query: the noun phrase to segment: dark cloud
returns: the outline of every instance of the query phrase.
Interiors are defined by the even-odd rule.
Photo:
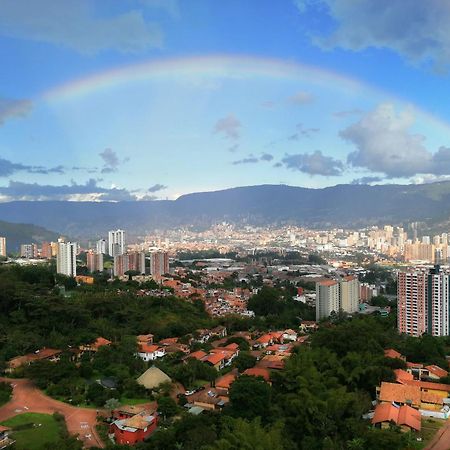
[[[162,46],[163,37],[160,27],[156,24],[148,21],[141,9],[135,9],[122,13],[113,13],[102,17],[92,3],[84,0],[43,0],[27,2],[26,7],[22,1],[14,0],[2,0],[1,4],[0,25],[0,34],[4,36],[43,42],[71,49],[84,54],[93,54],[107,50],[114,50],[126,53],[135,53],[147,51],[153,48]]]
[[[32,109],[32,101],[24,99],[18,100],[4,98],[0,98],[0,125],[4,124],[6,120],[12,118],[23,117],[27,115]]]
[[[272,155],[268,153],[263,153],[260,158],[261,161],[265,161],[269,162],[273,160],[274,159],[273,155]]]
[[[249,157],[238,160],[232,162],[233,165],[250,164],[258,163],[260,160],[260,159],[253,156],[249,156]]]
[[[287,155],[280,161],[286,168],[298,171],[312,175],[333,176],[341,175],[344,169],[343,163],[336,159],[323,155],[321,151],[317,150],[314,153],[310,153]]]
[[[299,9],[302,13],[309,7],[320,8],[328,13],[334,20],[336,24],[330,34],[325,36],[316,36],[313,42],[325,48],[339,47],[350,50],[356,51],[368,48],[388,48],[400,54],[408,60],[414,63],[427,63],[431,61],[440,69],[448,69],[450,65],[450,8],[447,0],[360,0],[356,1],[342,0],[295,0]]]
[[[231,146],[228,149],[228,151],[233,153],[237,151],[239,147],[239,144],[235,144]]]
[[[320,130],[319,128],[315,128],[313,127],[309,128],[303,127],[305,126],[301,123],[299,123],[297,124],[297,128],[299,131],[294,135],[298,139],[299,135],[300,136],[308,138],[312,136],[314,134],[319,132]]]
[[[114,187],[110,188],[106,188],[99,186],[97,180],[91,179],[84,184],[78,184],[74,181],[66,185],[44,185],[36,183],[28,183],[13,181],[9,181],[8,186],[0,187],[0,195],[5,200],[62,200],[107,201],[130,201],[139,200],[139,196],[132,194],[126,189]]]
[[[304,91],[300,91],[288,98],[290,103],[298,105],[303,105],[312,103],[315,99],[313,95],[309,92]]]
[[[363,177],[352,180],[351,184],[361,185],[372,184],[370,183],[380,182],[384,179],[383,178],[375,176],[365,176],[367,177]]]
[[[148,188],[147,192],[153,193],[156,192],[167,189],[168,186],[161,184],[155,184]]]
[[[353,166],[367,169],[371,171],[385,174],[387,178],[410,177],[419,174],[426,174],[443,175],[450,174],[450,148],[442,147],[434,154],[425,147],[425,137],[419,134],[415,134],[410,130],[415,121],[414,111],[406,110],[397,114],[392,104],[381,104],[375,109],[367,113],[357,122],[340,132],[341,137],[354,145],[357,149],[348,155],[347,162]]]
[[[221,134],[227,138],[236,140],[240,138],[240,132],[242,125],[240,121],[236,118],[234,114],[231,114],[218,120],[215,125],[213,131],[216,134]]]
[[[64,166],[57,166],[52,168],[48,168],[41,166],[35,166],[27,165],[20,163],[14,163],[6,159],[0,158],[0,177],[6,177],[12,175],[17,172],[25,172],[33,174],[49,174],[53,173],[62,174],[64,173]]]

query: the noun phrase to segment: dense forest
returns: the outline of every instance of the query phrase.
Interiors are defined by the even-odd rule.
[[[394,368],[404,367],[404,362],[385,358],[383,350],[392,347],[406,355],[409,361],[445,365],[450,341],[427,336],[417,339],[398,335],[395,326],[395,317],[361,316],[350,318],[339,315],[329,322],[322,322],[319,330],[310,337],[310,344],[298,347],[287,361],[284,370],[272,372],[272,384],[267,383],[261,378],[241,376],[231,386],[229,403],[221,413],[205,413],[200,416],[190,416],[181,406],[186,399],[181,398],[178,406],[169,396],[166,388],[150,394],[135,382],[136,377],[148,366],[134,356],[137,334],[153,333],[156,339],[179,336],[182,340],[197,329],[223,324],[232,330],[260,331],[298,326],[302,319],[310,318],[311,310],[292,300],[289,285],[261,289],[248,303],[256,314],[255,318],[240,319],[235,317],[211,320],[205,312],[203,302],[198,300],[188,301],[172,297],[156,298],[136,295],[137,283],[106,283],[101,280],[93,286],[75,286],[69,280],[55,276],[51,267],[31,267],[1,266],[0,271],[0,365],[4,366],[10,358],[44,347],[66,350],[57,364],[43,361],[32,364],[16,375],[30,378],[51,396],[78,404],[105,405],[108,401],[147,397],[157,399],[165,416],[158,430],[146,443],[139,444],[136,448],[158,450],[175,449],[198,450],[252,449],[265,450],[366,449],[370,450],[415,448],[412,436],[394,428],[382,431],[371,427],[361,416],[373,408],[371,402],[375,397],[375,388],[382,381],[394,381]],[[170,355],[157,364],[174,379],[188,387],[200,380],[213,381],[219,374],[199,361],[181,362],[179,355]],[[70,348],[94,341],[99,335],[111,340],[113,345],[100,349],[93,358],[87,356],[74,363]],[[231,337],[239,345],[242,353],[233,364],[240,372],[254,364],[247,342]],[[114,379],[117,385],[114,393],[91,381],[104,378]],[[9,394],[7,386],[0,386],[0,404]],[[195,343],[190,349],[208,349],[208,344]],[[65,291],[60,288],[61,283],[74,289]]]

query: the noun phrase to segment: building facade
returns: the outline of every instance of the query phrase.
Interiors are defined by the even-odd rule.
[[[119,229],[114,231],[109,231],[108,236],[108,251],[109,255],[113,257],[117,255],[124,255],[126,247],[125,240],[125,231]]]
[[[97,254],[107,254],[107,241],[104,239],[99,239],[96,243],[96,250]]]
[[[169,260],[168,253],[164,252],[152,252],[150,255],[150,274],[155,277],[160,277],[165,274],[169,272]]]
[[[360,284],[358,278],[352,275],[350,275],[336,280],[323,280],[316,283],[316,320],[318,320],[329,317],[332,313],[337,313],[341,310],[350,314],[358,311],[359,307]]]
[[[7,253],[6,252],[6,238],[4,237],[0,237],[0,256],[6,257]]]
[[[72,277],[76,277],[76,261],[77,249],[78,247],[76,242],[58,242],[57,267],[57,273]]]
[[[86,255],[87,263],[87,267],[89,271],[91,273],[99,271],[103,271],[104,265],[103,257],[103,253],[99,253],[92,251],[94,250],[89,250]]]

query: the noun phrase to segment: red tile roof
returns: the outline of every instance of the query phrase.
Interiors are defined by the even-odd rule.
[[[414,379],[412,374],[402,369],[397,369],[393,371],[395,372],[397,382],[402,382],[402,380],[412,380]]]
[[[385,352],[384,353],[385,357],[391,358],[396,359],[394,358],[402,359],[402,355],[397,351],[393,349],[387,349],[383,351]]]
[[[448,371],[447,371],[436,365],[428,365],[430,366],[425,366],[425,369],[429,370],[429,372],[436,376],[440,378],[446,377],[448,375]]]
[[[153,353],[157,351],[157,350],[161,348],[160,346],[156,345],[141,344],[140,347],[140,352],[143,353]]]
[[[227,389],[229,389],[231,385],[235,380],[236,379],[236,375],[232,373],[228,373],[216,380],[215,385],[216,388]]]
[[[259,377],[257,376],[264,378],[266,382],[270,380],[270,372],[268,369],[261,367],[254,367],[252,368],[247,369],[242,373],[245,375]]]
[[[412,405],[420,406],[421,396],[420,389],[418,386],[394,383],[382,382],[379,395],[379,400],[382,402],[386,402],[407,403],[411,402]]]
[[[207,353],[203,352],[205,351],[198,350],[198,351],[191,353],[188,356],[187,354],[187,358],[193,358],[199,360],[201,360],[207,356]]]
[[[204,358],[203,361],[208,362],[214,366],[223,360],[227,358],[226,357],[224,354],[218,353],[213,353]]]
[[[387,403],[377,405],[372,422],[374,424],[385,422],[393,422],[400,426],[405,425],[415,430],[420,431],[421,427],[421,416],[419,411],[406,405],[399,407]]]

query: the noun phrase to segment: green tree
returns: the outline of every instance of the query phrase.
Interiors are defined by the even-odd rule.
[[[256,363],[257,359],[248,352],[241,351],[234,361],[234,365],[238,368],[239,372],[242,372],[249,368],[253,367]]]
[[[158,403],[158,412],[163,416],[166,418],[169,418],[173,416],[177,413],[178,409],[178,407],[176,403],[171,397],[165,396],[163,397],[159,397],[157,401]]]
[[[229,413],[234,416],[249,419],[253,419],[257,417],[264,417],[266,421],[270,413],[271,389],[270,385],[261,378],[257,377],[243,375],[238,378],[231,386],[229,393],[230,402]]]

